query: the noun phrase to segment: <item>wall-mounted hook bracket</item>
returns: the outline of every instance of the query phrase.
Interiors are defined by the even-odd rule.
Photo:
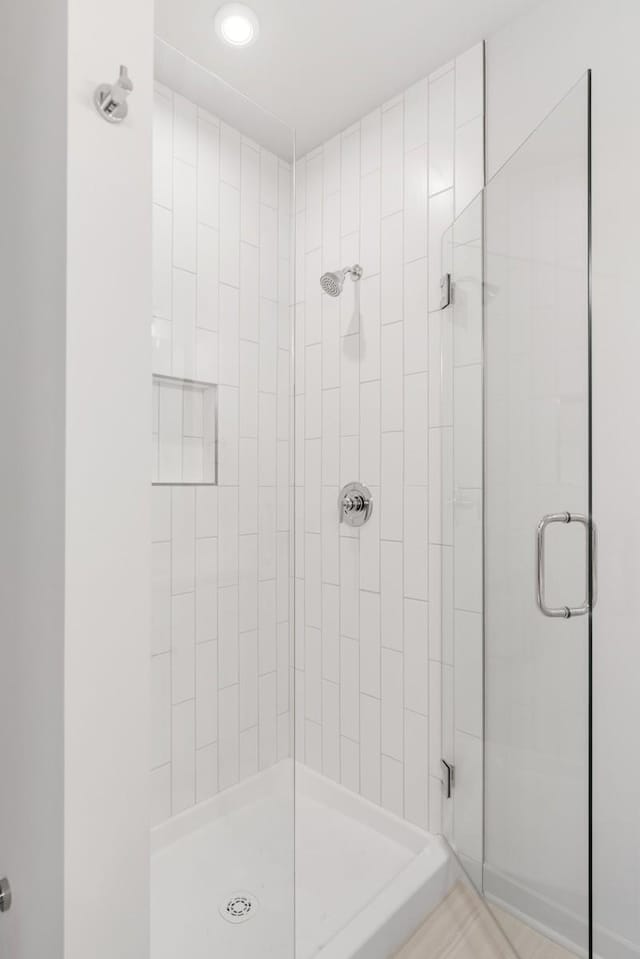
[[[121,64],[119,76],[114,84],[102,84],[96,88],[94,95],[94,103],[97,110],[104,119],[111,123],[120,123],[125,119],[128,113],[127,98],[133,89],[133,83],[129,77],[127,67]]]

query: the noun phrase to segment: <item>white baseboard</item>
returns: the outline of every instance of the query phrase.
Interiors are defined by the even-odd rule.
[[[581,957],[587,954],[584,945],[588,940],[587,918],[558,905],[538,893],[486,864],[484,870],[484,890],[487,900],[526,923],[542,935]],[[640,959],[640,948],[600,925],[596,925],[594,931],[594,955],[603,959]]]

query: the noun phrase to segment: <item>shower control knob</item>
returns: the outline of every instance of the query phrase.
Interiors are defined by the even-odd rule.
[[[338,501],[340,521],[354,527],[361,527],[370,518],[373,508],[373,501],[369,489],[359,482],[353,482],[344,486],[340,493]]]

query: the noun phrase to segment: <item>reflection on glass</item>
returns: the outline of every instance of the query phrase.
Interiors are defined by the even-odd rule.
[[[543,515],[565,511],[590,514],[588,323],[588,162],[587,79],[572,91],[488,185],[486,192],[485,446],[485,642],[486,778],[484,891],[490,899],[575,953],[584,955],[589,945],[589,618],[545,619],[536,605],[535,530]],[[545,566],[547,601],[552,606],[579,606],[584,600],[587,547],[582,527],[564,524],[548,528]]]

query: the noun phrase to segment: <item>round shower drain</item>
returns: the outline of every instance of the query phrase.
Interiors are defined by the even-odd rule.
[[[237,892],[220,905],[220,912],[223,918],[229,922],[234,923],[240,923],[248,920],[254,915],[257,909],[257,900],[251,894],[244,892]]]

